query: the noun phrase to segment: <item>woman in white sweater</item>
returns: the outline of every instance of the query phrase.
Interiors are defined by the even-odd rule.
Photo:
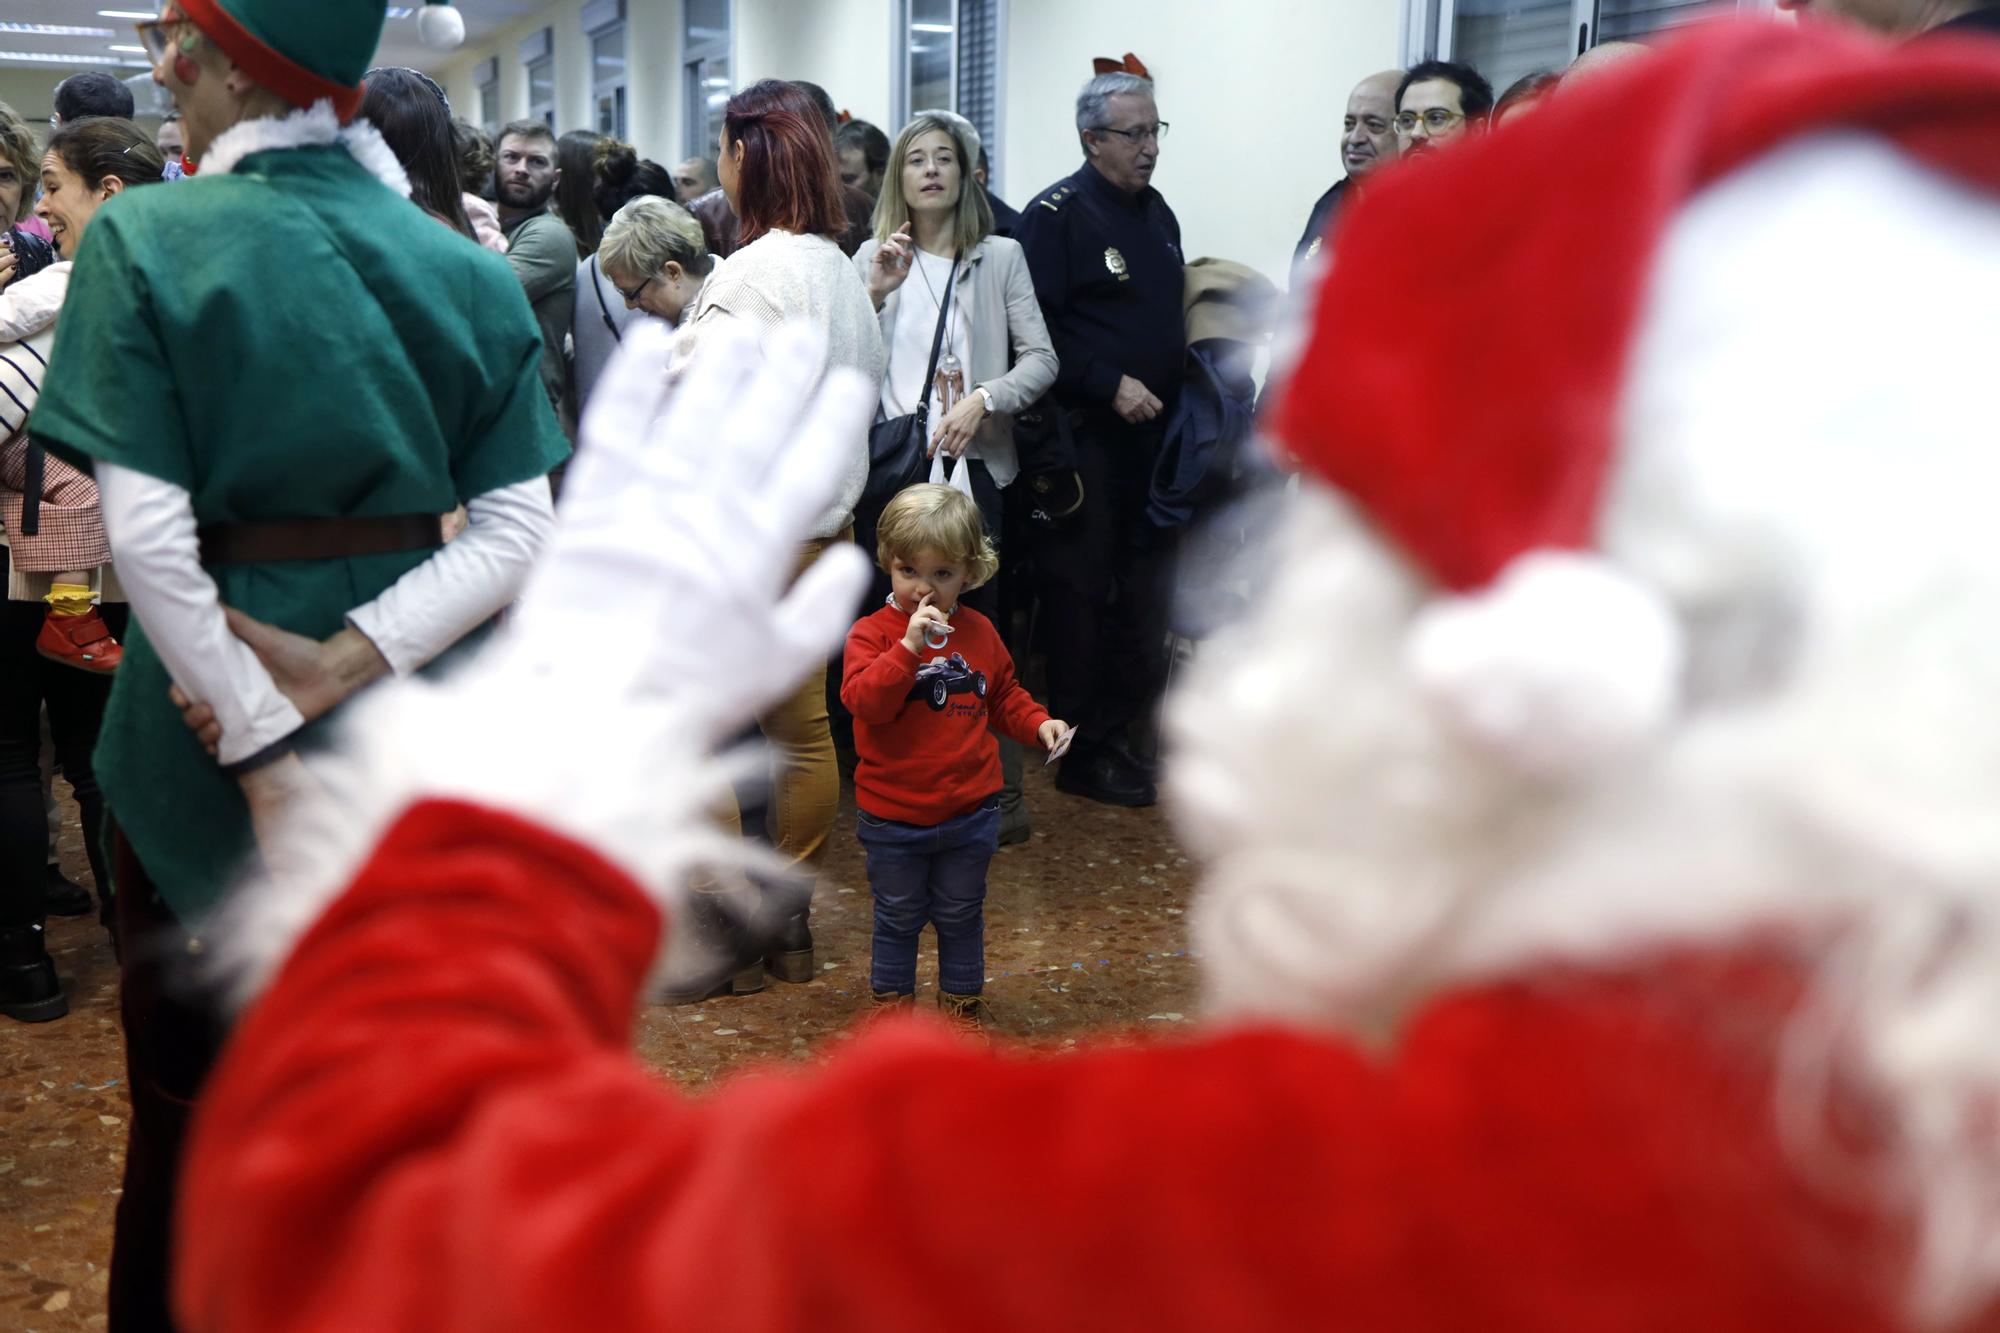
[[[992,233],[992,211],[970,172],[981,154],[977,132],[965,119],[950,112],[919,112],[897,137],[878,201],[874,239],[863,245],[852,260],[867,286],[889,354],[881,392],[880,418],[889,419],[912,413],[927,394],[931,452],[959,460],[989,533],[999,542],[1003,529],[1002,492],[1018,475],[1012,416],[1041,397],[1056,380],[1058,363],[1021,246]],[[1021,749],[1003,739],[1002,844],[1025,841],[1031,830],[1021,795]],[[922,385],[946,287],[952,286],[951,311],[940,347],[940,369],[931,385]],[[1004,629],[998,576],[966,599]]]
[[[677,356],[690,358],[724,326],[749,327],[761,338],[789,321],[807,321],[826,335],[825,369],[844,366],[879,381],[886,362],[875,311],[858,274],[836,242],[846,225],[830,137],[813,101],[791,83],[766,79],[736,94],[727,104],[717,169],[725,196],[739,219],[739,247],[710,275],[682,332]],[[797,862],[816,862],[832,830],[838,806],[839,780],[822,678],[815,673],[758,721],[773,750],[773,815],[778,852]],[[869,459],[866,435],[857,431],[838,495],[800,552],[799,569],[807,567],[833,542],[851,540],[853,508],[866,482]],[[789,922],[768,958],[769,971],[781,979],[802,982],[814,975],[812,941],[804,912]],[[738,989],[754,988],[755,980],[738,978]]]

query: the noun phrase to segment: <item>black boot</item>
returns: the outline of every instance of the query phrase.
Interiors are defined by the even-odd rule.
[[[48,863],[43,896],[43,906],[46,914],[65,917],[89,916],[95,905],[89,892],[66,877],[57,863]]]
[[[811,981],[816,974],[814,943],[809,922],[813,883],[809,876],[794,871],[784,879],[762,881],[764,911],[759,922],[760,933],[765,942],[765,964],[770,975],[781,981],[799,984]]]
[[[1061,792],[1110,805],[1132,808],[1152,806],[1157,800],[1154,785],[1119,761],[1110,750],[1099,747],[1080,753],[1074,749],[1061,761],[1055,781],[1056,788]]]
[[[0,929],[0,1013],[23,1022],[45,1022],[67,1015],[69,1006],[46,948],[42,925],[34,924]]]

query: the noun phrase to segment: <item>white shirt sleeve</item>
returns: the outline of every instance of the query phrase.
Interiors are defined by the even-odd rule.
[[[104,519],[116,568],[133,608],[172,679],[193,699],[211,706],[222,729],[218,761],[225,766],[238,763],[283,740],[304,724],[300,713],[274,683],[253,652],[228,629],[216,585],[200,563],[196,520],[188,491],[147,474],[100,461],[95,468]]]
[[[12,281],[0,294],[0,342],[23,341],[47,329],[56,322],[65,296],[72,265],[70,261],[57,261],[32,276]]]
[[[547,478],[536,478],[479,495],[467,503],[467,529],[424,563],[412,569],[375,600],[348,613],[347,621],[374,644],[396,674],[405,675],[418,669],[515,599],[553,530],[554,514]]]

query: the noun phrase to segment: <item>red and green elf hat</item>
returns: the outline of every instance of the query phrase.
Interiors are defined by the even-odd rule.
[[[372,65],[387,15],[383,0],[178,0],[180,11],[258,83],[303,109],[323,99],[330,100],[341,122],[351,119],[362,101],[362,76]]]

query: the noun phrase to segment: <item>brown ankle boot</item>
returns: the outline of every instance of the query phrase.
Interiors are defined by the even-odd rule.
[[[939,1012],[955,1026],[969,1033],[982,1036],[989,1017],[989,1011],[981,995],[975,994],[967,995],[940,991],[938,1001]]]

